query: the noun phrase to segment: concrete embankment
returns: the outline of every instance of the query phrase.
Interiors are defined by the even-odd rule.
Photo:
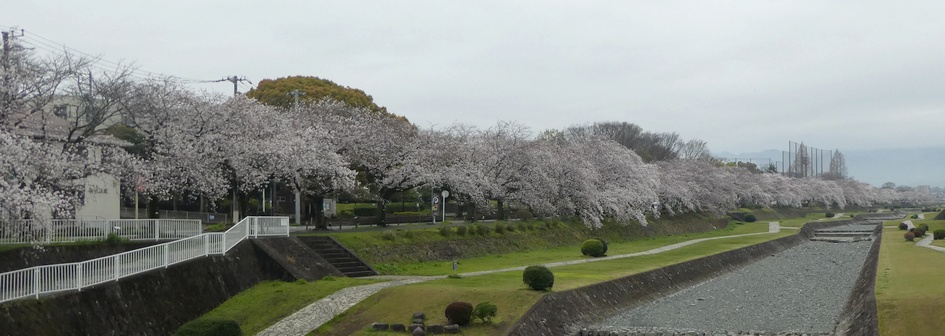
[[[294,277],[266,253],[252,242],[242,242],[224,256],[214,256],[201,258],[89,288],[78,292],[70,292],[34,299],[24,299],[0,304],[0,334],[29,336],[44,335],[170,335],[181,325],[213,309],[231,297],[264,280],[278,280],[295,281]]]
[[[613,316],[620,312],[633,309],[728,273],[767,256],[773,255],[807,242],[815,230],[842,225],[851,224],[851,220],[808,223],[795,235],[666,267],[659,269],[585,287],[549,294],[540,299],[518,322],[512,329],[509,335],[574,335],[579,333],[582,328],[599,321],[604,317]]]

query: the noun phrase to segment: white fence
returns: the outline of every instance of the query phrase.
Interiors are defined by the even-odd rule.
[[[289,236],[289,217],[247,217],[223,233],[205,233],[166,243],[82,262],[40,266],[0,274],[0,302],[29,297],[37,298],[43,294],[80,289],[155,269],[169,266],[180,262],[210,255],[223,255],[241,241],[251,237],[268,236]]]
[[[100,240],[107,238],[109,234],[114,233],[120,237],[133,240],[158,240],[179,239],[197,235],[202,232],[201,220],[175,219],[119,219],[115,220],[107,219],[54,219],[44,223],[38,220],[28,219],[20,219],[11,221],[0,221],[0,244],[28,244],[36,242],[43,243],[68,242]]]

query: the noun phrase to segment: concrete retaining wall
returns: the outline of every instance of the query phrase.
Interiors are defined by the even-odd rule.
[[[855,282],[854,287],[839,317],[837,325],[834,330],[835,335],[866,336],[879,335],[878,322],[878,311],[875,294],[875,283],[883,228],[881,224],[874,230],[873,234],[876,238],[861,269],[860,274]]]
[[[69,292],[36,300],[32,299],[9,302],[0,305],[0,335],[169,335],[182,325],[213,309],[234,295],[264,280],[296,280],[251,241],[239,244],[225,256],[217,256],[202,258],[90,288],[79,292]]]
[[[26,246],[0,252],[0,273],[18,270],[37,266],[84,261],[146,247],[161,243],[159,242],[146,241],[144,242],[125,242],[117,245],[101,244],[90,244],[86,245],[76,244],[53,246]]]
[[[726,273],[763,257],[778,253],[807,241],[811,237],[814,230],[849,224],[850,220],[813,222],[804,225],[798,234],[665,267],[658,269],[588,286],[545,295],[527,311],[511,330],[508,335],[532,336],[537,335],[576,335],[582,327],[619,311],[633,308]]]

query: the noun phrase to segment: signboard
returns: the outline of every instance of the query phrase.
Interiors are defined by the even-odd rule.
[[[439,202],[439,197],[435,196],[434,196],[432,200],[433,204],[438,204]]]

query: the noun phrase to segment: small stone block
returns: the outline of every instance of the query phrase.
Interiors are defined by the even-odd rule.
[[[392,324],[390,325],[390,329],[391,331],[400,332],[405,332],[406,330],[406,328],[404,324]]]
[[[413,324],[419,324],[423,325],[425,322],[425,320],[421,319],[415,319],[411,322],[413,322]]]
[[[410,334],[413,336],[422,336],[426,335],[422,327],[418,327],[415,329],[412,330],[414,331]]]
[[[448,325],[444,327],[444,332],[448,334],[456,334],[460,333],[460,329],[459,325],[455,324],[451,324],[453,325]]]
[[[417,312],[413,314],[412,319],[416,320],[417,319],[425,320],[426,318],[424,313],[422,312]]]
[[[407,330],[412,332],[414,330],[417,328],[423,329],[425,325],[421,324],[415,323],[410,325],[407,328]]]
[[[388,324],[380,323],[373,323],[372,325],[372,329],[378,331],[385,331],[389,330],[389,326]]]
[[[427,332],[430,334],[442,334],[446,331],[444,331],[444,327],[441,325],[428,325],[427,328]]]

